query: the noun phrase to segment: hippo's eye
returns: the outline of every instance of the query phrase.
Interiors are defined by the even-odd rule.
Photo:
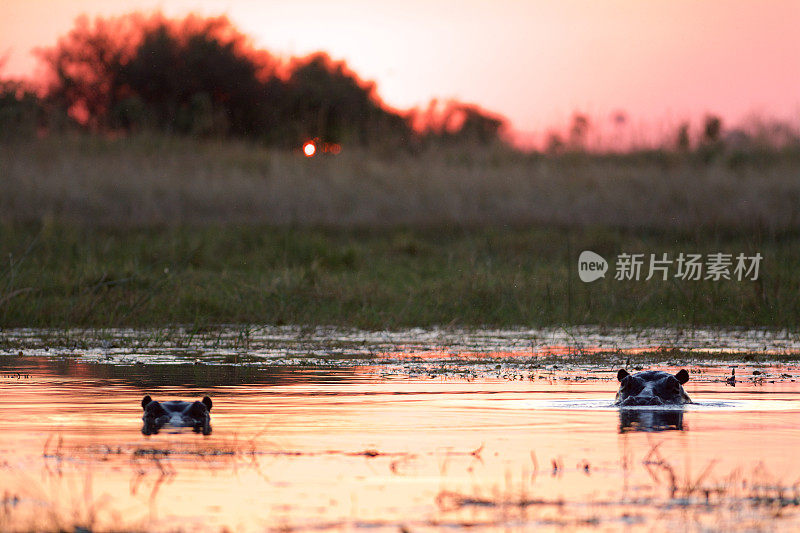
[[[639,380],[635,379],[630,375],[623,380],[622,385],[622,389],[627,393],[633,395],[637,394],[645,387]]]

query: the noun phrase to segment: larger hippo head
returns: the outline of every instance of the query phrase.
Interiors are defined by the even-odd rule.
[[[203,397],[202,401],[189,402],[185,401],[170,401],[160,402],[152,400],[150,396],[146,394],[141,403],[144,411],[142,433],[146,435],[155,434],[166,425],[173,427],[191,427],[196,432],[201,432],[205,435],[211,434],[210,417],[212,402],[208,396]]]
[[[620,369],[616,375],[620,383],[620,388],[616,396],[615,405],[622,407],[647,406],[657,407],[664,406],[679,406],[692,402],[682,386],[690,379],[687,371],[683,369],[674,375],[661,371],[645,371],[631,375],[625,369]]]

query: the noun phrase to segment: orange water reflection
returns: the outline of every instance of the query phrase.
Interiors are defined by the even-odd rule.
[[[219,385],[212,387],[194,366],[122,368],[29,358],[16,366],[31,378],[4,380],[0,406],[0,444],[3,509],[0,530],[55,528],[86,524],[98,529],[120,527],[148,529],[259,530],[270,527],[349,529],[358,526],[426,528],[467,524],[495,529],[527,527],[617,527],[643,525],[649,528],[752,525],[791,530],[798,525],[793,485],[800,477],[800,405],[796,405],[800,386],[788,379],[725,385],[728,367],[697,369],[686,389],[700,407],[685,411],[683,431],[620,431],[620,414],[610,404],[617,384],[609,371],[550,373],[520,382],[485,378],[468,381],[453,378],[381,380],[364,367],[328,369],[278,368],[236,374],[231,368],[220,369]],[[142,436],[140,400],[145,391],[157,399],[213,397],[212,435],[205,437],[188,432]],[[797,368],[775,367],[763,371],[770,376],[798,374]],[[162,383],[157,374],[172,376]],[[781,519],[770,518],[780,508]]]

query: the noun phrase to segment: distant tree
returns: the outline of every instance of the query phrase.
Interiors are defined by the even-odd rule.
[[[158,14],[146,17],[139,13],[110,19],[97,18],[91,23],[86,16],[77,19],[75,27],[52,48],[39,51],[50,73],[49,96],[69,111],[70,115],[91,130],[101,130],[132,127],[137,122],[147,121],[164,130],[182,133],[204,133],[213,129],[229,130],[238,135],[252,135],[263,126],[273,82],[275,61],[265,52],[253,49],[246,37],[235,29],[227,17],[205,18],[190,16],[180,20],[169,20]]]
[[[48,98],[62,106],[70,116],[90,129],[97,130],[105,127],[110,112],[126,93],[120,82],[120,72],[133,53],[140,36],[140,29],[143,19],[140,15],[130,15],[123,17],[108,19],[96,18],[92,24],[85,15],[76,20],[75,27],[52,48],[39,50],[38,53],[49,69]]]
[[[705,118],[703,133],[704,143],[711,144],[717,143],[720,139],[722,130],[722,119],[714,115],[710,115]]]
[[[433,99],[425,110],[414,114],[413,127],[425,141],[431,142],[462,143],[466,142],[486,145],[501,141],[501,134],[506,125],[506,119],[488,112],[476,105],[450,100],[443,103]]]
[[[590,121],[587,115],[576,113],[573,115],[569,133],[569,145],[572,150],[582,150],[586,148],[587,135],[590,128]]]
[[[505,124],[505,120],[500,117],[486,113],[478,107],[473,105],[465,104],[459,107],[459,111],[463,114],[461,125],[457,132],[456,136],[461,140],[471,141],[480,144],[487,145],[496,142],[500,140],[500,133]]]
[[[136,95],[153,113],[156,126],[167,131],[198,134],[231,132],[237,135],[255,135],[267,125],[265,108],[276,103],[270,100],[264,84],[273,74],[274,62],[268,54],[256,52],[250,48],[245,37],[237,31],[226,17],[207,19],[191,17],[178,22],[162,21],[144,31],[143,38],[130,60],[121,68],[120,83]]]
[[[559,133],[551,131],[547,134],[547,138],[545,144],[545,149],[546,153],[553,155],[558,154],[564,151],[565,143]]]
[[[386,109],[377,96],[374,83],[362,81],[341,62],[332,61],[327,54],[317,53],[294,61],[291,65],[286,88],[288,99],[286,120],[294,124],[297,134],[309,138],[318,137],[335,142],[352,142],[367,145],[393,134],[407,136],[410,129],[401,116]]]
[[[679,125],[676,137],[676,148],[678,151],[685,152],[689,151],[690,147],[689,124],[688,122],[684,122]]]

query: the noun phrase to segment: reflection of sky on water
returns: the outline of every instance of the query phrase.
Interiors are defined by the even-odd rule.
[[[0,403],[0,452],[4,487],[20,498],[13,510],[14,524],[51,525],[52,517],[86,513],[94,502],[98,523],[155,529],[184,528],[262,530],[266,527],[350,528],[372,524],[392,529],[481,524],[486,528],[576,526],[591,518],[601,526],[615,527],[624,515],[654,529],[677,523],[689,528],[688,516],[670,495],[668,468],[683,485],[701,478],[701,486],[724,486],[735,473],[750,486],[791,486],[800,476],[796,450],[800,444],[800,407],[795,406],[800,384],[790,380],[798,372],[795,366],[759,366],[757,378],[741,364],[737,373],[743,381],[728,387],[729,366],[692,367],[687,390],[696,402],[679,411],[680,432],[659,426],[648,431],[654,410],[632,409],[633,419],[611,404],[617,387],[614,367],[529,370],[522,380],[487,365],[460,379],[456,374],[380,379],[380,365],[315,367],[270,365],[253,367],[184,364],[123,366],[87,363],[79,359],[25,356],[2,359],[1,369],[25,371],[31,378],[5,380]],[[212,435],[205,437],[188,432],[141,436],[141,399],[145,392],[157,399],[198,399],[207,393],[213,398]],[[750,504],[748,488],[739,492],[725,495],[721,507],[692,506],[691,520],[721,529],[738,524],[743,514],[789,530],[800,525],[793,505],[786,506],[775,523],[768,510]],[[540,498],[564,503],[503,510],[490,504],[452,506],[453,494],[494,499]],[[445,490],[450,506],[440,505]]]

